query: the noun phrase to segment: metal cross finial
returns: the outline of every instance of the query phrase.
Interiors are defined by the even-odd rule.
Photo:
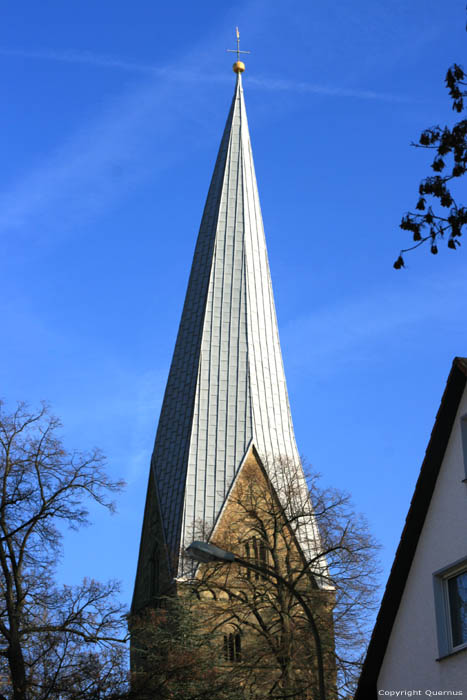
[[[238,27],[236,27],[237,47],[235,50],[225,50],[228,52],[232,52],[237,53],[237,61],[241,60],[240,59],[240,54],[249,54],[252,52],[248,51],[241,51],[240,48],[240,36]]]

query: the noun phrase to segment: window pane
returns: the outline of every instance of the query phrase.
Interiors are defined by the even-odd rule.
[[[241,658],[241,638],[239,633],[238,632],[235,636],[235,660],[240,662]]]
[[[252,539],[253,550],[254,554],[255,564],[258,565],[260,564],[259,557],[258,545],[257,538],[254,536]],[[255,575],[255,576],[256,581],[259,577],[259,574],[256,570]]]
[[[267,552],[265,544],[262,540],[260,546],[260,555],[261,563],[263,564],[267,564]]]
[[[245,557],[248,561],[250,558],[250,546],[248,541],[247,540],[244,544],[245,548]],[[246,576],[249,581],[251,576],[251,571],[250,569],[246,569]]]
[[[448,580],[449,605],[450,609],[451,623],[453,646],[454,647],[467,643],[467,570],[458,575],[453,577]]]
[[[229,661],[234,661],[235,656],[234,653],[234,635],[229,633],[228,637],[229,657]]]

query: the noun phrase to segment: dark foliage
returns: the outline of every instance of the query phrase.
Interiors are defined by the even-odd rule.
[[[422,132],[416,147],[434,150],[435,154],[431,167],[434,174],[422,180],[419,187],[419,197],[414,212],[409,212],[402,218],[400,228],[411,232],[414,245],[402,250],[394,264],[394,269],[400,269],[405,266],[403,257],[405,253],[427,243],[432,254],[438,254],[438,243],[442,240],[446,241],[449,249],[454,250],[459,246],[464,227],[467,223],[467,207],[456,202],[453,195],[452,186],[456,180],[465,174],[467,167],[467,119],[462,119],[451,128],[436,126],[427,129]],[[461,66],[454,64],[447,72],[445,80],[454,112],[461,113],[466,109],[467,87],[466,74]]]
[[[117,700],[211,700],[243,700],[245,695],[233,668],[225,662],[219,651],[220,647],[218,637],[204,626],[200,616],[198,599],[186,591],[186,596],[159,598],[158,608],[148,609],[130,619],[133,641],[133,670],[130,691]]]

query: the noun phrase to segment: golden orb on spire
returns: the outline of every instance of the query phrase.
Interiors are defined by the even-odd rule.
[[[241,61],[236,61],[233,65],[233,71],[238,74],[239,73],[241,73],[245,71],[245,64]]]

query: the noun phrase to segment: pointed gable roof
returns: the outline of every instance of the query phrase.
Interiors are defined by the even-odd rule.
[[[198,523],[215,521],[249,447],[253,442],[263,460],[273,455],[287,457],[296,463],[298,458],[285,381],[264,233],[243,94],[241,74],[239,73],[202,218],[177,339],[160,417],[152,460],[166,542],[169,551],[175,553],[192,540]]]
[[[467,381],[467,358],[455,357],[451,369],[413,495],[402,534],[383,597],[362,670],[356,694],[354,700],[368,700],[377,698],[377,682],[393,627],[428,510],[460,403]]]

